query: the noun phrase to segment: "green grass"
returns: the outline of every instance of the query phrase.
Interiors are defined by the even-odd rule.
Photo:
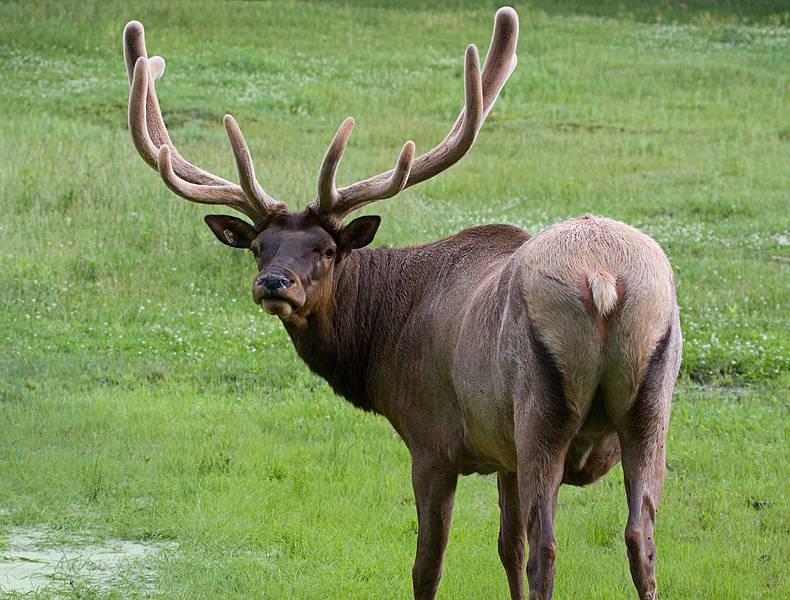
[[[218,245],[201,220],[205,210],[174,197],[134,152],[125,125],[127,86],[119,36],[126,21],[136,17],[146,25],[149,50],[169,60],[159,91],[173,138],[188,158],[214,172],[236,179],[220,116],[231,111],[246,132],[264,187],[296,209],[313,199],[317,166],[338,123],[350,113],[358,120],[340,175],[340,184],[387,169],[407,137],[422,151],[443,137],[462,101],[462,59],[465,43],[487,44],[495,3],[455,1],[442,10],[417,2],[257,4],[0,3],[0,468],[0,536],[16,528],[46,526],[62,540],[119,538],[168,541],[167,550],[150,562],[156,594],[163,598],[408,598],[416,529],[407,452],[385,420],[353,410],[299,362],[281,326],[251,304],[252,259]],[[563,218],[593,211],[637,225],[660,241],[676,270],[685,338],[684,361],[670,428],[667,484],[657,528],[659,585],[663,598],[777,598],[790,596],[788,494],[790,274],[790,10],[783,2],[654,2],[608,7],[581,2],[518,4],[522,28],[518,66],[468,158],[447,173],[374,208],[385,218],[376,243],[399,245],[429,241],[475,223],[510,222],[534,231]],[[620,467],[591,488],[562,490],[558,518],[557,598],[632,598],[622,533],[626,514]],[[507,588],[496,550],[497,514],[495,484],[488,476],[462,480],[440,598],[504,598]],[[151,596],[151,586],[130,575],[102,588],[88,581],[55,584],[35,597],[135,598]]]

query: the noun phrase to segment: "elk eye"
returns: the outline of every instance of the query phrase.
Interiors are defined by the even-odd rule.
[[[335,255],[335,251],[333,248],[329,248],[325,250],[323,254],[325,258],[333,258]]]
[[[250,250],[255,258],[256,257],[257,257],[259,253],[259,251],[256,247],[252,246],[251,245]]]

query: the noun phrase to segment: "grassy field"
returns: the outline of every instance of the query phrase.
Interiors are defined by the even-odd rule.
[[[462,101],[462,57],[466,42],[486,46],[496,2],[455,0],[439,10],[428,3],[172,3],[82,2],[0,3],[0,574],[19,532],[40,531],[56,553],[111,539],[161,545],[161,551],[130,560],[112,576],[97,577],[75,560],[60,560],[55,578],[29,595],[38,598],[408,598],[416,529],[407,452],[385,420],[352,409],[300,363],[277,319],[263,315],[251,302],[252,259],[219,245],[201,221],[207,211],[174,197],[135,153],[126,130],[127,85],[120,42],[123,25],[133,17],[146,24],[149,50],[169,60],[159,93],[174,140],[190,160],[232,179],[236,177],[220,117],[231,111],[246,132],[264,187],[296,209],[313,199],[317,167],[336,126],[348,113],[358,117],[339,183],[387,169],[407,137],[423,151],[443,136]],[[657,238],[675,265],[686,350],[670,428],[668,480],[657,528],[659,588],[663,598],[790,598],[790,522],[788,476],[790,357],[790,8],[783,2],[646,2],[633,7],[545,1],[518,5],[522,29],[518,67],[468,158],[443,176],[375,206],[384,219],[376,243],[398,245],[429,241],[477,223],[510,222],[534,231],[563,218],[593,212],[630,222]],[[633,598],[622,536],[626,515],[620,466],[591,488],[562,488],[558,518],[559,555],[556,598]],[[498,514],[494,479],[470,476],[461,480],[440,598],[504,598],[507,588],[496,550]]]

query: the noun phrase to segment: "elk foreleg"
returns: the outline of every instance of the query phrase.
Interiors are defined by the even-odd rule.
[[[412,572],[414,596],[416,600],[431,600],[435,597],[441,576],[444,552],[448,541],[457,476],[456,471],[443,465],[415,458],[412,467],[412,479],[416,502],[418,521],[418,534],[416,556]]]
[[[499,473],[497,478],[500,512],[500,526],[498,544],[499,555],[507,576],[512,600],[524,600],[525,542],[525,530],[522,519],[516,473]]]

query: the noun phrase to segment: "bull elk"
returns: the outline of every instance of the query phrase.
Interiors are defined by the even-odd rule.
[[[665,444],[672,393],[680,362],[681,336],[672,269],[654,240],[623,223],[590,215],[558,223],[533,236],[509,224],[476,226],[434,243],[406,248],[368,248],[381,221],[379,216],[364,216],[343,224],[344,217],[368,203],[388,198],[449,168],[466,155],[516,63],[518,19],[514,9],[502,8],[496,14],[492,39],[482,71],[475,45],[467,46],[464,65],[465,105],[446,137],[433,149],[417,157],[413,141],[405,142],[393,169],[338,189],[334,178],[355,120],[347,118],[336,132],[319,169],[316,198],[298,213],[266,193],[256,179],[250,153],[234,117],[223,118],[241,182],[235,185],[188,162],[176,150],[165,126],[154,86],[166,66],[161,57],[147,57],[142,24],[132,21],[124,29],[124,49],[130,84],[129,127],[135,148],[174,193],[190,201],[231,207],[250,220],[223,215],[206,215],[206,223],[222,244],[251,251],[258,267],[251,290],[255,303],[281,320],[299,356],[339,394],[358,407],[386,416],[410,451],[418,521],[417,551],[412,574],[415,598],[433,598],[439,585],[458,474],[496,472],[501,513],[498,547],[513,599],[524,598],[524,570],[528,577],[530,600],[552,596],[557,547],[553,527],[560,484],[583,485],[596,481],[622,459],[628,510],[625,539],[632,578],[641,599],[656,597],[654,525],[665,472]],[[525,540],[530,553],[525,566]]]

